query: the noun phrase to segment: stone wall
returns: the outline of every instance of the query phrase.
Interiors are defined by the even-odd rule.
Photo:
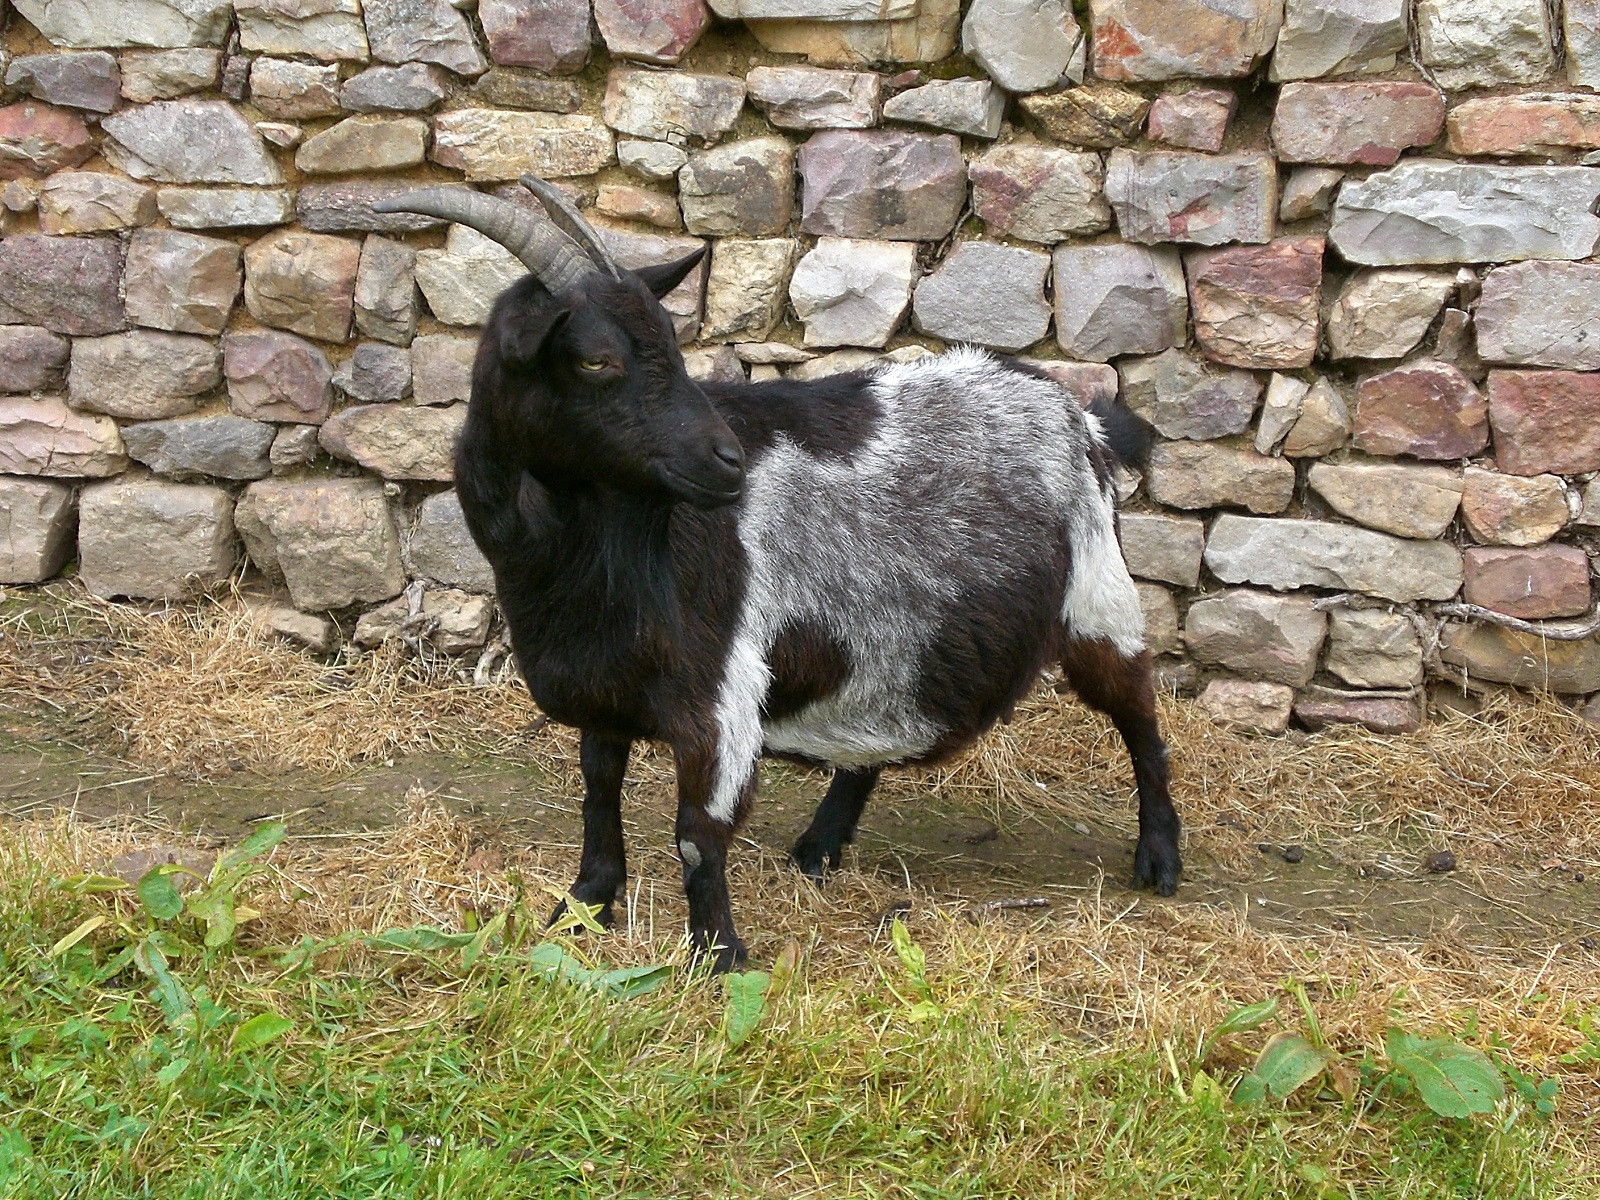
[[[1556,642],[1463,616],[1466,604],[1525,621],[1589,613],[1600,518],[1600,0],[1088,0],[745,0],[416,0],[11,0],[0,126],[0,582],[38,582],[69,565],[101,596],[173,597],[226,579],[245,554],[282,599],[262,610],[280,631],[321,651],[406,629],[452,652],[481,647],[491,627],[490,581],[450,489],[450,444],[461,423],[476,324],[520,265],[471,230],[372,211],[372,201],[424,181],[463,181],[513,196],[524,170],[564,182],[628,266],[669,259],[709,239],[710,261],[668,300],[697,374],[810,377],[970,341],[1044,361],[1084,401],[1116,390],[1160,432],[1147,473],[1126,479],[1125,545],[1168,676],[1228,718],[1266,727],[1348,720],[1401,729],[1419,718],[1424,678],[1543,687],[1574,697],[1600,692],[1600,637]]]

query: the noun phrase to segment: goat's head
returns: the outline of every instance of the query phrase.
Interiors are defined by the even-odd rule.
[[[463,188],[431,188],[374,204],[380,212],[419,212],[472,227],[515,253],[531,273],[501,293],[484,328],[474,375],[473,404],[484,406],[500,450],[515,454],[526,469],[545,482],[600,485],[680,499],[705,508],[737,501],[742,491],[745,457],[735,436],[685,369],[671,320],[659,302],[699,264],[703,249],[673,263],[631,271],[618,268],[594,231],[556,189],[528,175],[522,181],[539,198],[545,212]]]

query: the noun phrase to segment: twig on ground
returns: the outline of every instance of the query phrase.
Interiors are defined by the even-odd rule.
[[[1051,905],[1050,899],[1043,897],[1027,897],[1023,898],[997,899],[970,905],[966,911],[967,918],[975,924],[980,922],[984,917],[1003,912],[1022,910],[1035,910],[1048,909]]]

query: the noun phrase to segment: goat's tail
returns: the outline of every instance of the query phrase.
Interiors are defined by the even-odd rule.
[[[1147,462],[1154,435],[1153,427],[1121,402],[1114,399],[1097,399],[1087,411],[1098,420],[1104,433],[1106,446],[1119,462],[1130,468],[1143,468]]]

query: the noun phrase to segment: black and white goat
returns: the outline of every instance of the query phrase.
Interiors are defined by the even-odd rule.
[[[457,187],[426,189],[376,206],[440,217],[475,228],[515,252],[531,272],[501,294],[481,334],[467,422],[456,452],[456,483],[471,532],[492,565],[519,666],[540,708],[581,731],[584,843],[574,897],[610,912],[626,877],[619,795],[633,742],[663,740],[674,753],[680,797],[676,825],[694,944],[723,970],[744,960],[724,881],[727,849],[755,794],[758,762],[765,753],[834,769],[832,783],[791,859],[813,878],[837,864],[883,766],[933,761],[963,748],[1013,707],[1054,659],[1082,699],[1112,717],[1131,754],[1140,803],[1134,882],[1171,894],[1179,881],[1178,818],[1171,802],[1138,596],[1120,553],[1112,483],[1113,445],[1140,428],[1122,409],[1087,415],[1056,382],[1020,364],[975,349],[814,382],[694,383],[659,300],[690,273],[703,251],[667,266],[619,271],[589,227],[547,183],[524,178],[549,213]]]

